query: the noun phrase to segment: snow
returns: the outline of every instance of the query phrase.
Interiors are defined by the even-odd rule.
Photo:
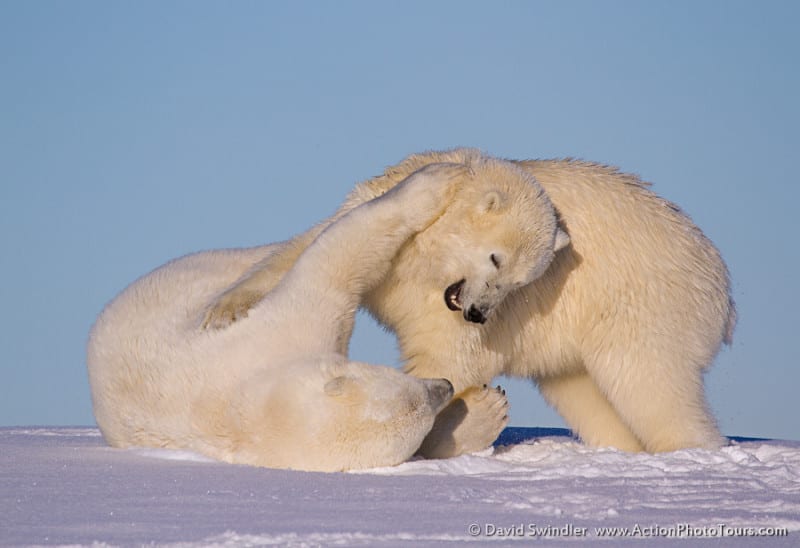
[[[619,531],[605,545],[646,541],[656,535],[662,543],[710,542],[726,546],[800,546],[800,441],[739,439],[718,451],[688,450],[658,455],[622,453],[614,450],[586,448],[559,429],[507,428],[496,447],[479,453],[441,461],[416,460],[394,467],[346,473],[326,474],[264,469],[219,463],[189,452],[148,449],[119,450],[107,447],[95,428],[0,428],[0,545],[137,545],[154,543],[169,546],[453,546],[463,543],[502,545],[535,540],[542,544],[595,541],[613,528],[628,528],[628,537]],[[789,534],[766,536],[782,529]]]

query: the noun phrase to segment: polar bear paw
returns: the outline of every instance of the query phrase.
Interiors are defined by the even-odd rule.
[[[484,385],[480,387],[471,387],[457,395],[454,399],[437,417],[434,425],[417,453],[426,458],[447,458],[482,450],[490,446],[497,438],[508,422],[508,401],[504,390],[500,386],[493,388]]]
[[[408,205],[407,214],[411,217],[407,220],[414,231],[422,231],[435,221],[452,201],[456,191],[459,181],[470,174],[470,168],[463,164],[451,163],[434,163],[426,166],[413,173],[396,188],[398,192],[404,194],[402,201]]]
[[[234,288],[223,293],[207,307],[201,326],[204,329],[221,329],[230,325],[236,321],[244,318],[248,316],[248,311],[260,301],[263,296],[259,293],[241,289]]]

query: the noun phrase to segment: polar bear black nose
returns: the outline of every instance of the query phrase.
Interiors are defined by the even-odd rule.
[[[468,321],[481,324],[485,323],[487,318],[482,311],[481,311],[473,305],[465,312],[464,316]]]

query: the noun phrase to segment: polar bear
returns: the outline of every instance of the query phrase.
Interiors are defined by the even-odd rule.
[[[240,320],[267,289],[273,286],[317,232],[350,209],[381,195],[415,170],[432,162],[461,162],[479,175],[487,164],[495,167],[486,184],[497,191],[490,209],[480,212],[453,204],[437,222],[402,247],[388,275],[365,298],[364,305],[377,320],[396,333],[407,372],[420,377],[446,377],[453,383],[458,396],[440,415],[420,451],[424,456],[445,457],[477,449],[487,443],[483,417],[474,407],[483,394],[477,387],[500,375],[531,379],[584,443],[633,451],[661,452],[691,447],[718,448],[723,442],[705,399],[702,376],[724,342],[730,343],[736,318],[727,269],[716,248],[678,207],[654,194],[636,177],[607,166],[575,160],[504,161],[499,163],[470,148],[413,155],[374,179],[358,184],[335,216],[290,241],[262,261],[212,304],[203,325],[214,330]],[[533,193],[518,194],[497,179],[524,170]],[[528,267],[530,281],[520,288],[514,273]],[[533,214],[519,203],[532,200],[540,204]],[[550,250],[545,246],[548,234],[554,234]],[[545,225],[541,235],[531,231]]]
[[[452,399],[453,387],[446,379],[422,380],[389,367],[353,362],[346,358],[355,313],[362,298],[385,276],[397,251],[409,239],[438,219],[469,176],[461,164],[429,164],[377,199],[365,202],[326,227],[303,251],[279,283],[249,313],[249,317],[222,331],[202,331],[200,324],[208,304],[265,255],[272,256],[278,247],[201,252],[168,263],[130,285],[104,309],[90,332],[87,360],[95,417],[105,439],[111,446],[147,446],[190,449],[227,462],[315,471],[333,471],[398,464],[414,454],[433,425],[436,414]],[[500,422],[506,411],[499,406],[495,411]]]

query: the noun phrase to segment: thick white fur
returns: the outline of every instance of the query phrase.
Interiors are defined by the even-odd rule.
[[[631,450],[666,451],[689,447],[718,447],[724,442],[708,409],[703,390],[703,371],[713,360],[723,341],[729,342],[736,322],[726,266],[714,246],[679,208],[654,194],[637,178],[606,166],[571,160],[504,162],[488,158],[473,149],[413,155],[380,176],[358,185],[334,217],[283,245],[275,255],[264,259],[217,300],[207,313],[205,325],[219,328],[243,316],[262,291],[272,286],[317,232],[350,209],[381,195],[415,170],[432,162],[463,162],[484,185],[473,187],[476,193],[498,192],[490,208],[474,209],[475,198],[461,202],[461,194],[436,223],[403,245],[385,279],[365,297],[365,305],[377,319],[397,334],[408,373],[421,377],[447,377],[467,399],[455,401],[442,412],[422,451],[427,454],[446,457],[486,443],[486,432],[472,433],[486,419],[470,409],[469,387],[484,384],[501,374],[533,379],[548,400],[587,444]],[[443,289],[462,278],[466,280],[461,298],[464,311],[474,304],[489,318],[483,325],[468,322],[443,304]],[[527,190],[520,189],[521,170],[527,178]]]
[[[385,276],[398,249],[410,238],[440,217],[467,173],[462,165],[445,164],[427,167],[379,198],[362,204],[334,222],[309,245],[278,284],[240,321],[224,330],[206,331],[199,327],[208,304],[265,256],[272,256],[281,246],[203,252],[172,261],[133,283],[105,308],[91,331],[88,347],[88,369],[96,419],[107,442],[114,446],[147,446],[191,449],[225,461],[273,467],[328,471],[396,464],[412,456],[432,427],[437,413],[451,400],[453,387],[445,380],[421,380],[390,368],[348,361],[346,357],[355,312],[363,296]]]

